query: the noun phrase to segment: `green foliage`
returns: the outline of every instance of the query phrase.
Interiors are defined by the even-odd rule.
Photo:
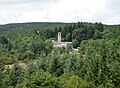
[[[36,66],[36,62],[32,62],[28,63],[27,67],[28,65],[27,69],[28,75],[35,75],[37,73],[38,69],[37,64]]]
[[[5,75],[5,77],[3,81],[4,85],[4,87],[2,88],[6,87],[5,88],[11,87],[9,86],[14,87],[18,84],[22,82],[25,76],[25,72],[24,69],[22,69],[20,65],[16,64],[14,66],[13,65],[11,69],[7,68],[9,69],[6,68]]]
[[[104,25],[100,22],[101,23],[94,23],[79,22],[77,23],[31,23],[0,25],[0,34],[4,28],[4,33],[0,37],[0,88],[119,88],[120,86],[120,67],[119,69],[120,63],[120,25]],[[53,43],[50,39],[57,39],[57,35],[58,31],[62,33],[62,41],[68,42],[72,42],[72,44],[69,44],[65,47],[53,47]],[[74,48],[78,48],[79,47],[78,53]]]
[[[3,86],[3,81],[4,77],[3,70],[3,66],[1,62],[0,63],[0,87],[2,88]]]
[[[95,29],[99,30],[101,33],[104,29],[103,25],[100,21],[99,24],[97,21],[95,24]]]
[[[79,45],[79,41],[75,39],[75,40],[72,41],[73,48],[77,48]]]
[[[64,71],[66,73],[72,73],[77,74],[78,72],[79,67],[79,63],[77,59],[78,59],[75,54],[71,52],[69,56],[68,54],[68,58],[66,59]]]
[[[78,40],[80,42],[83,40],[92,39],[94,35],[94,29],[89,27],[88,25],[88,28],[81,28],[77,29],[72,32],[72,38]]]
[[[68,33],[66,36],[66,41],[71,42],[72,37],[71,33]]]
[[[56,88],[57,87],[56,82],[56,78],[51,74],[47,72],[40,72],[38,73],[34,76],[31,77],[27,85],[28,88]]]
[[[23,60],[28,58],[29,60],[33,60],[34,58],[34,53],[30,50],[26,50],[23,56],[22,57]]]
[[[53,44],[51,40],[46,40],[45,43],[45,50],[46,54],[48,54],[52,51],[53,47]]]
[[[76,75],[66,74],[65,74],[60,77],[59,78],[60,82],[59,80],[60,88],[94,88],[94,84],[93,86],[90,82],[88,82],[82,79],[80,79],[80,77]]]
[[[10,41],[6,38],[4,36],[0,36],[0,46],[4,46],[9,52],[12,48],[12,45]]]
[[[94,36],[93,39],[101,39],[102,37],[102,35],[100,31],[99,30],[95,30]]]
[[[66,49],[66,51],[67,53],[72,52],[73,47],[72,44],[67,44]]]
[[[3,36],[0,36],[0,44],[4,44],[2,45],[7,44],[8,44],[8,40]]]
[[[80,51],[82,51],[85,56],[84,59],[85,59],[80,73],[81,73],[80,75],[85,78],[85,79],[89,81],[93,81],[94,85],[98,87],[100,87],[102,84],[102,87],[113,87],[113,86],[117,87],[119,86],[119,82],[120,72],[117,70],[115,70],[120,68],[117,68],[119,64],[119,62],[118,57],[120,60],[120,57],[117,51],[119,48],[120,47],[116,47],[117,42],[115,41],[110,41],[98,40],[100,41],[96,40],[97,41],[93,40],[88,40],[90,41],[85,41],[81,43]]]
[[[62,56],[58,53],[53,53],[49,55],[47,61],[48,59],[47,63],[48,71],[56,75],[57,76],[61,76],[59,75],[63,74],[64,60]]]

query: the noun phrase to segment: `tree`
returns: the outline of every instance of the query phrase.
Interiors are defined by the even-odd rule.
[[[40,41],[34,41],[31,46],[30,48],[31,50],[35,55],[39,55],[44,52],[45,48],[44,41],[42,40],[38,40]]]
[[[71,42],[72,41],[72,37],[71,33],[67,33],[66,37],[66,41]]]
[[[79,41],[75,39],[75,40],[72,41],[73,48],[75,48],[79,47]]]
[[[1,88],[4,87],[3,80],[4,80],[3,67],[4,66],[2,62],[0,60],[0,86]]]
[[[83,28],[84,27],[84,23],[80,22],[79,21],[77,27],[79,28]]]
[[[6,72],[9,73],[5,75],[5,79],[7,80],[4,80],[4,82],[6,86],[7,87],[12,86],[10,87],[15,87],[16,85],[21,83],[23,80],[25,76],[25,72],[24,69],[21,68],[20,65],[16,64],[11,68],[13,69],[10,69]]]
[[[83,59],[82,69],[80,69],[80,73],[81,77],[82,77],[89,81],[92,81],[96,87],[118,87],[119,85],[119,83],[118,83],[120,80],[118,79],[120,72],[117,68],[118,64],[119,66],[119,61],[116,59],[120,57],[119,56],[117,53],[117,48],[120,48],[118,47],[115,48],[116,43],[114,42],[116,41],[112,41],[110,40],[109,42],[104,40],[86,40],[88,41],[82,45],[85,46],[85,48],[80,50],[82,50],[86,53],[83,54],[85,54],[84,61]],[[80,49],[83,46],[81,45]],[[113,63],[114,61],[114,65]],[[115,70],[116,69],[118,70]]]
[[[59,61],[60,59],[60,54],[56,55],[57,54],[52,54],[50,55],[49,56],[48,69],[49,72],[53,73],[57,76],[61,75],[63,73],[63,69],[61,68],[62,66],[61,61]]]
[[[102,38],[101,34],[99,30],[95,30],[95,32],[93,38],[94,39],[101,39]]]
[[[72,52],[73,48],[72,50],[73,47],[72,44],[67,44],[66,49],[66,51],[67,53]]]
[[[36,62],[32,62],[28,64],[27,71],[29,76],[34,75],[37,73],[38,69]]]
[[[60,88],[95,88],[93,84],[89,82],[87,82],[87,81],[80,78],[79,76],[70,74],[63,74],[63,75],[59,77],[60,82],[59,80],[59,82]]]
[[[0,43],[4,45],[4,44],[8,44],[8,39],[3,36],[0,36]]]
[[[77,29],[72,32],[72,39],[76,39],[80,42],[83,40],[92,39],[94,34],[94,29],[88,29],[92,27],[87,27],[89,28],[84,29],[86,28],[81,28]]]
[[[68,56],[68,58],[66,60],[65,64],[64,73],[71,73],[74,74],[72,73],[77,74],[78,72],[79,66],[78,59],[75,54],[71,52]]]
[[[38,73],[34,76],[32,76],[27,84],[27,87],[30,88],[39,88],[37,87],[41,88],[39,87],[44,88],[57,88],[56,80],[55,76],[54,76],[48,72],[40,72]]]
[[[30,50],[26,50],[22,58],[25,59],[33,60],[35,57],[34,58],[34,53]]]
[[[97,21],[95,24],[95,29],[100,30],[98,31],[103,32],[104,28],[103,24],[100,22],[98,23]]]
[[[48,40],[45,41],[45,53],[48,54],[52,51],[53,47],[53,42],[52,41],[48,39]]]

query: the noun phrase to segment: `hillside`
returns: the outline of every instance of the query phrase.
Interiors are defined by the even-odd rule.
[[[0,88],[120,88],[120,67],[119,69],[120,63],[120,25],[105,25],[100,22],[93,23],[81,22],[76,23],[28,23],[12,24],[0,25],[0,34],[1,32],[0,39]],[[67,42],[72,42],[72,44],[69,44],[65,47],[53,47],[53,40],[57,41],[57,35],[60,31],[62,36],[61,40]]]
[[[29,23],[16,23],[10,24],[0,25],[0,34],[6,33],[7,31],[7,33],[16,31],[25,30],[30,30],[33,29],[31,30],[36,29],[44,29],[53,27],[58,26],[58,27],[64,25],[64,23],[60,23],[54,22],[56,23],[44,22],[46,23],[42,22],[33,22]]]

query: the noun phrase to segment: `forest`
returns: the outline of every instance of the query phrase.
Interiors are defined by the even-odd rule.
[[[16,23],[12,24],[0,25],[0,88],[120,88],[120,25],[105,25],[100,22],[90,23],[86,22],[70,23],[43,23],[37,22],[39,23]],[[53,47],[53,40],[57,41],[57,33],[61,31],[62,37],[62,41],[71,42],[73,44],[69,44],[65,47]],[[78,51],[74,51],[73,49],[78,49]]]

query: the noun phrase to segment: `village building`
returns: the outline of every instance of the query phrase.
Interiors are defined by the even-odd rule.
[[[53,47],[66,47],[68,45],[66,44],[71,44],[73,42],[62,42],[61,39],[61,32],[58,32],[58,40],[56,41],[53,40]]]

